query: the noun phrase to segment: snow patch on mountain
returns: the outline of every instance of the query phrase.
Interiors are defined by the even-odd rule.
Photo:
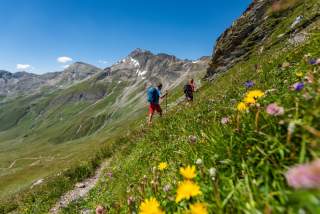
[[[136,67],[140,67],[140,66],[139,62],[135,59],[131,57],[129,57],[129,59],[130,63],[134,65]]]
[[[136,73],[139,75],[137,76],[145,76],[143,75],[147,74],[148,71],[146,70],[142,70],[138,69]]]

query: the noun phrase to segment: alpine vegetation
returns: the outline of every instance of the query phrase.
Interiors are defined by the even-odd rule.
[[[245,11],[217,40],[211,57],[203,57],[196,61],[182,60],[168,54],[154,54],[149,51],[137,49],[110,67],[102,69],[83,63],[75,63],[63,71],[54,74],[38,75],[26,73],[18,75],[2,71],[0,78],[5,79],[0,91],[3,95],[0,105],[8,111],[0,110],[0,120],[8,122],[0,127],[7,135],[0,135],[9,148],[15,149],[12,139],[17,139],[17,129],[24,128],[22,149],[34,143],[40,147],[34,150],[34,154],[53,146],[61,156],[52,156],[59,164],[48,164],[56,174],[52,176],[40,170],[41,180],[28,180],[20,195],[12,195],[1,200],[0,213],[125,213],[158,214],[183,213],[198,214],[221,213],[320,213],[320,21],[320,2],[316,0],[254,0]],[[34,168],[29,165],[45,163],[40,154],[35,160],[23,160],[27,163],[15,166],[20,159],[7,167],[11,175],[20,175]],[[64,157],[71,151],[69,163]],[[23,96],[26,90],[30,90],[30,96]],[[19,88],[15,82],[25,83]],[[38,84],[29,84],[31,79]],[[27,187],[32,181],[32,189]],[[8,176],[4,181],[10,183]]]

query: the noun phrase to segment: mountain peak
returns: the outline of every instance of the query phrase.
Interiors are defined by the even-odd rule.
[[[72,64],[63,70],[66,72],[71,71],[78,71],[82,72],[80,71],[91,70],[100,70],[100,69],[93,65],[86,63],[78,61],[79,62],[76,62]]]
[[[0,70],[0,78],[8,78],[12,76],[12,73],[8,72],[10,71]]]
[[[150,51],[144,49],[138,48],[134,49],[129,55],[130,57],[134,57],[138,55],[145,54],[149,54],[147,55],[152,54]]]

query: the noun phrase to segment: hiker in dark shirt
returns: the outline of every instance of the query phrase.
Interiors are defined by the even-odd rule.
[[[195,84],[193,79],[190,79],[186,85],[184,87],[184,93],[186,97],[187,101],[192,102],[193,100],[193,93],[194,93],[196,89],[195,88]]]

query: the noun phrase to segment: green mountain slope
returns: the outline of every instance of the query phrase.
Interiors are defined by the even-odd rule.
[[[295,190],[288,185],[284,176],[288,169],[296,164],[309,162],[318,158],[320,154],[319,146],[320,66],[309,64],[312,60],[320,57],[320,22],[319,18],[318,1],[305,1],[306,4],[294,2],[294,7],[285,7],[286,18],[273,14],[270,19],[278,19],[268,37],[256,46],[252,46],[251,52],[226,72],[215,76],[214,81],[202,87],[196,97],[196,102],[190,106],[182,105],[178,106],[150,129],[142,129],[138,133],[128,136],[125,140],[128,147],[115,155],[111,166],[101,178],[99,185],[84,199],[76,202],[64,209],[62,213],[79,213],[83,210],[89,209],[93,210],[100,204],[104,205],[110,213],[122,213],[137,212],[141,203],[147,198],[154,197],[159,201],[160,208],[167,213],[183,213],[197,201],[206,204],[209,213],[319,213],[320,193],[316,190]],[[188,200],[176,203],[177,188],[183,178],[179,173],[179,167],[196,164],[197,177],[193,179],[203,193]],[[254,89],[262,90],[265,95],[258,100],[259,105],[249,107],[248,111],[239,112],[236,107],[248,91]],[[293,34],[287,32],[295,18],[303,13],[307,16],[300,24],[299,32],[304,32],[307,36],[303,42],[293,44],[289,39]],[[284,115],[274,116],[267,113],[266,108],[271,102],[284,107]],[[168,168],[163,171],[158,170],[158,165],[162,162],[168,163]],[[248,89],[243,85],[249,80],[255,83],[254,88]],[[305,86],[295,90],[293,84],[301,82]],[[227,124],[222,124],[221,119],[228,117]],[[112,179],[106,175],[112,171]],[[210,67],[209,72],[216,69],[216,67]],[[261,51],[261,46],[268,47]]]
[[[139,108],[134,113],[132,124],[126,121],[128,111],[140,101],[134,98],[127,106],[113,113],[114,121],[100,130],[101,126],[100,122],[109,118],[109,108],[113,109],[114,97],[107,98],[97,102],[92,101],[61,105],[64,99],[59,99],[46,115],[51,120],[45,120],[36,127],[40,130],[46,130],[41,136],[29,134],[30,139],[47,139],[45,144],[40,143],[33,147],[46,151],[55,149],[65,155],[73,152],[84,155],[80,158],[75,158],[72,164],[79,164],[78,168],[63,172],[61,177],[50,179],[37,189],[29,191],[9,202],[5,200],[0,208],[4,212],[15,210],[19,213],[46,213],[61,194],[72,187],[74,183],[90,175],[99,162],[105,157],[112,157],[111,165],[105,171],[98,184],[86,198],[73,203],[61,213],[80,213],[87,210],[93,211],[100,204],[106,207],[109,213],[123,213],[138,212],[141,203],[146,199],[152,197],[156,198],[162,210],[168,213],[183,213],[198,201],[206,205],[209,213],[319,213],[320,195],[318,190],[295,190],[288,185],[284,175],[290,167],[300,163],[307,163],[320,157],[319,143],[320,65],[311,65],[310,60],[320,58],[320,9],[318,0],[299,1],[291,0],[269,1],[255,1],[238,21],[219,38],[206,78],[211,80],[198,91],[194,103],[190,105],[182,103],[176,106],[161,120],[157,120],[152,128],[144,128],[144,123],[139,124]],[[200,189],[201,193],[188,200],[176,200],[178,185],[183,180],[178,168],[196,164],[196,177],[192,179]],[[259,105],[247,106],[248,111],[238,111],[237,106],[244,98],[247,92],[254,89],[261,90],[265,94],[257,101]],[[22,112],[30,111],[30,108],[12,108],[12,124],[32,124]],[[19,136],[18,130],[11,129],[0,135],[6,144],[5,148],[20,150],[10,140],[12,136]],[[284,108],[284,114],[277,116],[269,115],[266,110],[267,106],[274,103]],[[60,117],[55,113],[60,111],[67,122],[55,128],[47,130],[51,121],[59,122]],[[173,107],[180,95],[181,86],[177,86],[171,94],[170,101]],[[102,150],[96,157],[92,159],[94,152],[87,152],[106,139],[110,141],[103,150],[98,145],[95,151]],[[102,131],[116,130],[116,126],[127,132],[116,132],[107,137]],[[58,168],[71,164],[62,159],[57,165],[50,165]],[[169,165],[164,171],[159,171],[158,166],[163,161]],[[294,83],[303,83],[303,89],[294,90]],[[254,86],[249,89],[244,86],[247,81],[254,81]],[[73,94],[72,86],[64,95]],[[49,105],[45,98],[40,105]],[[53,133],[59,133],[59,137],[52,138]],[[60,144],[63,139],[72,141]],[[84,83],[85,88],[93,85]],[[84,145],[74,147],[69,144]],[[79,160],[89,159],[84,163]],[[297,22],[299,16],[304,16]],[[25,152],[22,146],[20,152]]]
[[[181,82],[185,81],[189,75],[199,78],[203,76],[207,65],[206,60],[203,60],[202,64],[179,60],[166,55],[154,55],[150,52],[136,51],[137,56],[148,62],[147,75],[157,75],[156,69],[163,69],[164,74],[157,77],[144,77],[137,73],[137,68],[132,65],[133,58],[128,58],[108,69],[117,69],[112,76],[107,70],[101,71],[70,86],[49,90],[44,89],[39,93],[7,99],[0,103],[0,198],[17,193],[30,187],[37,180],[49,177],[89,159],[95,156],[96,152],[105,147],[109,140],[131,124],[145,116],[146,109],[145,86],[150,81],[163,79],[168,89],[181,90]],[[72,75],[72,70],[67,70],[65,81]],[[164,65],[158,65],[161,60],[165,61]],[[149,56],[146,60],[145,55]]]

